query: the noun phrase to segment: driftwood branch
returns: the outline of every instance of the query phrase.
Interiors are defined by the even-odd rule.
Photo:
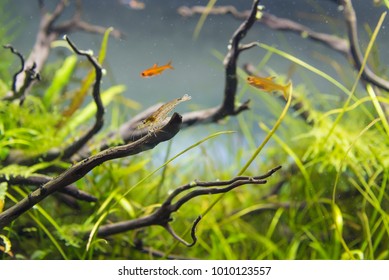
[[[89,141],[102,127],[104,123],[104,107],[101,99],[100,92],[100,87],[102,76],[102,68],[95,58],[88,52],[79,50],[70,40],[65,34],[65,38],[71,47],[78,55],[85,56],[93,66],[95,70],[95,81],[92,92],[92,95],[97,108],[96,113],[95,122],[92,128],[88,131],[81,137],[64,150],[62,157],[64,160],[69,159],[73,155]]]
[[[350,44],[350,50],[351,54],[355,68],[359,71],[362,66],[362,63],[364,59],[363,55],[360,49],[360,45],[358,35],[357,20],[355,12],[351,0],[340,0],[340,2],[344,8],[344,15],[347,27],[348,32],[348,36]],[[389,81],[385,80],[374,73],[368,65],[365,66],[362,73],[362,79],[384,90],[389,91]]]
[[[135,141],[143,137],[148,133],[147,129],[138,129],[138,125],[145,119],[157,110],[163,103],[159,103],[148,108],[134,117],[129,121],[121,125],[117,131],[113,131],[109,133],[102,142],[98,143],[98,146],[94,146],[91,148],[86,146],[71,158],[71,162],[77,162],[91,155],[91,150],[99,150],[101,151],[107,149],[111,146],[111,143],[116,142],[119,138],[123,143],[127,143]]]
[[[20,185],[35,186],[40,187],[52,180],[53,178],[49,176],[41,175],[33,175],[25,177],[25,176],[0,175],[0,182],[6,182],[10,185]],[[68,185],[58,191],[70,196],[78,200],[89,202],[96,202],[97,198],[94,196],[78,189],[75,185]]]
[[[286,18],[282,18],[266,12],[262,12],[262,15],[256,20],[259,22],[274,30],[286,31],[296,33],[305,37],[324,44],[338,51],[347,56],[349,56],[349,49],[347,40],[341,38],[334,35],[312,31],[312,29],[308,27]],[[245,11],[239,12],[234,6],[216,6],[209,10],[202,6],[187,7],[183,6],[178,9],[179,14],[185,17],[193,16],[197,14],[202,14],[206,12],[215,15],[223,15],[230,14],[239,20],[248,18],[249,14],[249,11]]]
[[[27,197],[17,203],[0,214],[0,229],[7,225],[47,197],[52,194],[77,181],[85,176],[86,174],[97,166],[109,160],[125,157],[143,152],[143,151],[151,149],[161,142],[169,140],[177,134],[180,128],[182,122],[182,118],[179,114],[175,113],[167,124],[156,131],[147,135],[136,141],[126,145],[118,146],[108,149],[86,159],[74,165],[61,174],[33,192]]]
[[[21,64],[21,68],[13,76],[13,80],[11,88],[11,92],[9,92],[3,100],[8,101],[19,99],[22,105],[24,101],[26,96],[26,91],[30,86],[34,80],[40,80],[40,74],[36,70],[36,65],[34,62],[31,67],[25,68],[25,60],[22,54],[15,49],[10,45],[9,44],[2,46],[5,48],[10,49],[12,53],[19,57]],[[24,79],[23,86],[19,89],[17,89],[17,82],[18,76],[24,72]]]
[[[8,49],[20,59],[21,68],[13,75],[13,80],[11,89],[12,91],[13,96],[17,95],[16,90],[16,79],[19,74],[24,71],[25,61],[25,60],[22,54],[13,47],[13,46],[9,44],[2,46],[7,49]]]
[[[204,14],[206,13],[212,15],[221,15],[230,14],[234,16],[236,18],[240,20],[245,20],[249,17],[250,13],[250,11],[248,10],[240,12],[235,7],[231,5],[225,6],[215,6],[210,9],[204,6],[200,6],[196,5],[198,6],[186,7],[188,6],[182,6],[177,9],[178,14],[179,14],[184,17],[190,17],[194,16],[198,14]]]
[[[243,176],[239,176],[227,181],[216,181],[208,182],[194,181],[188,184],[182,186],[174,190],[157,210],[149,215],[138,219],[118,222],[100,227],[97,233],[97,236],[104,237],[140,228],[158,225],[163,227],[176,239],[186,246],[193,246],[196,242],[195,229],[201,218],[200,216],[196,219],[192,226],[191,236],[193,240],[190,244],[178,236],[171,227],[170,223],[172,220],[172,214],[178,211],[184,204],[197,197],[207,195],[226,193],[240,186],[250,184],[258,185],[267,183],[266,179],[273,175],[277,171],[282,167],[280,166],[277,167],[272,169],[265,174],[260,176],[251,177]]]
[[[237,89],[237,77],[236,72],[237,64],[237,60],[241,51],[239,47],[240,42],[246,35],[248,31],[253,25],[256,21],[257,9],[258,3],[259,5],[259,0],[253,0],[252,8],[248,17],[240,26],[235,32],[232,37],[228,46],[229,51],[224,59],[225,73],[225,80],[224,99],[221,108],[216,115],[217,116],[223,117],[226,115],[233,115],[237,113],[234,102],[235,102],[235,96]]]

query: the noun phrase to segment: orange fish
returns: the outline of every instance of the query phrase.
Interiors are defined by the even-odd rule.
[[[247,82],[251,85],[255,87],[263,90],[270,93],[275,91],[279,91],[283,92],[284,97],[286,100],[288,96],[291,89],[292,84],[293,83],[289,82],[285,85],[276,84],[274,81],[273,83],[274,77],[264,77],[252,76],[248,76],[247,78]]]
[[[151,68],[147,69],[140,73],[141,77],[150,77],[161,74],[161,73],[167,69],[174,69],[171,65],[171,61],[170,61],[165,65],[159,66],[156,64],[154,64]]]

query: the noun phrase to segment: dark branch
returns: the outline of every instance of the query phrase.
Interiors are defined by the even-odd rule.
[[[119,140],[125,143],[133,142],[142,137],[148,132],[144,130],[137,129],[137,126],[145,119],[157,109],[162,105],[159,103],[148,108],[134,117],[126,123],[122,124],[118,130],[110,132],[104,140],[96,146],[91,149],[86,147],[73,157],[70,159],[73,161],[79,161],[89,156],[92,150],[104,150],[110,147],[110,144],[118,141]],[[186,128],[191,126],[210,123],[214,122],[214,117],[220,109],[220,105],[216,107],[203,110],[186,113],[182,115],[183,120],[181,129]],[[238,106],[236,113],[249,109],[249,105],[247,100],[247,102]]]
[[[104,107],[100,95],[100,87],[102,76],[102,68],[95,58],[88,52],[79,50],[70,40],[66,35],[64,37],[67,41],[71,47],[78,55],[85,56],[93,66],[95,69],[95,81],[92,92],[93,98],[97,108],[94,126],[86,133],[79,139],[73,143],[68,147],[64,150],[62,158],[66,161],[68,159],[83,147],[102,127],[104,123],[104,118],[103,120],[104,112]]]
[[[196,228],[202,217],[200,216],[198,216],[192,225],[191,234],[192,241],[193,242],[189,243],[180,237],[173,229],[170,224],[171,223],[167,223],[164,227],[175,239],[184,245],[188,247],[191,247],[195,245],[197,241],[196,230]]]
[[[143,152],[143,151],[151,149],[161,142],[169,140],[177,134],[180,128],[182,122],[182,118],[179,114],[175,113],[168,123],[153,133],[148,134],[142,138],[132,143],[125,145],[110,148],[86,159],[74,165],[58,176],[33,192],[27,197],[17,203],[0,214],[0,229],[7,225],[41,201],[50,195],[77,181],[85,176],[86,174],[97,166],[109,160],[125,157]]]
[[[64,33],[77,31],[77,30],[86,32],[90,33],[103,34],[106,30],[108,28],[104,27],[95,25],[80,20],[80,21],[71,20],[71,21],[66,22],[55,28],[56,32],[60,34],[64,34]],[[125,37],[123,33],[122,33],[116,29],[115,29],[111,31],[111,36],[117,39],[120,39]]]
[[[9,44],[2,46],[7,49],[10,49],[12,53],[19,57],[21,65],[20,71],[19,69],[13,76],[13,80],[12,87],[11,87],[14,97],[16,94],[16,79],[18,75],[22,72],[23,72],[25,63],[23,55],[15,49],[14,49],[12,45]]]
[[[227,54],[224,59],[225,73],[225,80],[224,99],[221,107],[215,117],[217,118],[223,117],[226,115],[232,115],[236,114],[235,101],[235,96],[237,89],[237,77],[236,72],[237,64],[237,60],[241,51],[239,48],[239,44],[256,21],[257,7],[259,3],[259,0],[254,0],[250,13],[248,17],[240,26],[235,32],[232,37],[228,46],[229,50]]]
[[[35,186],[40,187],[52,180],[53,178],[48,176],[42,175],[32,175],[27,177],[21,176],[4,175],[0,174],[0,182],[6,182],[11,185],[22,185]],[[89,202],[96,202],[97,198],[94,196],[78,189],[75,185],[69,185],[58,191],[65,194],[66,194],[76,199]]]
[[[12,92],[7,95],[4,99],[4,100],[11,101],[16,99],[20,99],[20,104],[23,104],[26,95],[26,91],[30,86],[34,80],[36,80],[40,81],[40,76],[38,72],[36,70],[36,63],[33,63],[31,67],[27,67],[25,70],[25,63],[23,55],[21,54],[10,45],[4,45],[4,48],[6,48],[10,49],[12,53],[13,53],[19,57],[21,61],[21,69],[17,72],[14,74],[13,79],[11,90]],[[23,73],[24,72],[25,73],[25,77],[23,85],[20,89],[17,90],[17,81],[19,74]]]
[[[348,41],[336,36],[324,33],[316,32],[308,27],[286,18],[282,18],[266,12],[262,12],[262,15],[256,20],[259,22],[274,30],[292,32],[302,36],[324,44],[348,57],[350,54]],[[209,12],[210,14],[221,15],[230,14],[239,20],[249,18],[249,11],[238,12],[235,7],[229,6],[219,6],[217,7],[213,7]],[[202,14],[206,11],[206,7],[197,6],[192,7],[182,7],[178,9],[178,13],[184,16],[192,16],[195,14]]]
[[[228,181],[222,181],[206,182],[194,181],[188,184],[175,189],[167,198],[163,204],[156,211],[149,215],[135,220],[124,221],[103,226],[98,230],[97,235],[103,237],[149,226],[158,225],[163,227],[166,229],[177,239],[176,233],[174,235],[170,229],[169,223],[172,221],[172,214],[178,211],[180,207],[192,199],[200,196],[214,194],[226,193],[242,185],[253,184],[257,185],[266,183],[266,179],[272,175],[282,167],[279,166],[260,176],[252,177],[240,176]],[[180,242],[186,245],[192,245],[192,243],[196,241],[194,230],[200,218],[198,218],[192,226],[192,234],[193,242],[189,244],[180,238]],[[188,192],[174,203],[173,200],[183,193],[188,191],[198,186],[198,189]]]
[[[293,21],[289,19],[283,18],[278,17],[269,13],[263,13],[263,14],[259,21],[264,24],[268,27],[275,30],[286,31],[295,33],[300,35],[304,38],[308,38],[314,41],[319,42],[341,53],[347,57],[349,57],[349,44],[345,39],[329,34],[314,31],[308,27]]]
[[[146,129],[137,129],[138,125],[145,119],[157,110],[163,103],[159,103],[148,108],[144,111],[134,117],[129,121],[120,126],[119,130],[109,133],[105,138],[97,147],[95,146],[91,149],[86,146],[71,158],[71,162],[77,162],[81,160],[90,156],[92,150],[100,150],[100,151],[110,148],[111,144],[117,142],[118,139],[125,143],[133,142],[143,137],[148,133]]]
[[[362,61],[363,63],[364,58],[359,46],[358,32],[356,15],[352,5],[352,0],[340,0],[340,1],[344,8],[344,17],[345,17],[350,45],[350,49],[353,60],[355,68],[359,71],[362,66]],[[389,91],[389,81],[386,80],[378,76],[372,71],[368,65],[365,65],[362,73],[362,77],[365,81],[369,82],[378,87],[387,91]]]
[[[240,12],[233,6],[229,5],[230,6],[214,6],[214,7],[210,9],[204,6],[195,6],[191,7],[183,6],[179,7],[177,11],[181,16],[185,17],[189,17],[193,16],[197,14],[202,14],[207,13],[213,15],[221,15],[230,14],[234,16],[236,18],[240,20],[245,20],[249,17],[250,13],[250,11],[248,10]]]
[[[25,100],[27,91],[32,84],[32,82],[36,80],[39,81],[41,80],[40,74],[36,71],[36,63],[34,62],[31,67],[27,67],[25,71],[24,70],[25,76],[24,82],[22,86],[19,90],[17,94],[19,97],[20,95],[20,103],[21,105],[24,101]]]

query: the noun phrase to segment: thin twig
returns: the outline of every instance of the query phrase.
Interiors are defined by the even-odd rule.
[[[191,230],[191,235],[192,241],[193,242],[189,243],[179,236],[173,229],[170,224],[171,223],[167,223],[167,224],[163,226],[175,239],[184,245],[188,247],[191,247],[195,245],[197,241],[196,230],[196,228],[202,217],[200,216],[198,216],[194,222],[193,222]]]

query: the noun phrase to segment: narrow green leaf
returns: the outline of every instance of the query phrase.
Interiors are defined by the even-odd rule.
[[[106,56],[107,49],[109,36],[112,31],[113,31],[113,27],[110,27],[105,31],[104,36],[102,41],[100,50],[99,54],[98,61],[100,64],[103,64],[104,61]]]
[[[210,11],[213,7],[216,4],[217,0],[209,0],[209,1],[206,7],[205,11],[201,16],[195,28],[193,35],[193,39],[196,40],[198,37],[203,26],[208,15]]]
[[[61,68],[56,71],[54,78],[50,86],[46,91],[43,98],[43,102],[46,108],[47,108],[51,105],[57,101],[63,88],[68,84],[73,73],[77,62],[77,55],[72,55],[67,57],[64,62]]]

